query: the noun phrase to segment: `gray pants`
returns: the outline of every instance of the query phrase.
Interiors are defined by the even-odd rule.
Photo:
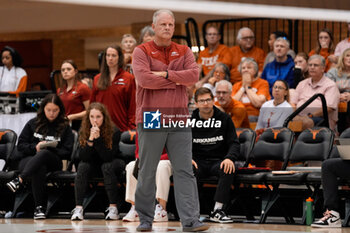
[[[135,197],[135,208],[139,215],[141,222],[147,222],[152,223],[154,217],[155,195],[156,186],[155,185],[155,176],[158,163],[164,147],[166,148],[170,160],[173,168],[173,176],[176,205],[181,221],[184,226],[198,221],[199,217],[199,204],[196,180],[193,173],[191,159],[192,161],[192,136],[191,131],[187,129],[179,130],[172,129],[166,130],[162,129],[158,131],[148,131],[143,129],[142,125],[138,125],[137,129],[138,133],[139,151],[139,157],[140,157],[138,181]]]

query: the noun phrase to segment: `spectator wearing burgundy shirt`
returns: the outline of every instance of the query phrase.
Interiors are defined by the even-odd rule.
[[[100,74],[96,75],[94,78],[92,93],[90,103],[95,102],[101,102],[106,106],[113,122],[121,131],[124,131],[135,128],[135,93],[136,89],[134,77],[129,73],[123,70],[124,60],[123,54],[121,48],[118,46],[108,46],[104,51]]]
[[[78,76],[78,70],[77,66],[73,60],[66,60],[62,62],[61,69],[61,74],[62,78],[61,87],[57,90],[57,94],[63,102],[65,109],[66,116],[71,123],[72,129],[79,131],[82,119],[86,113],[86,109],[88,108],[91,94],[90,88],[86,85],[79,81]]]

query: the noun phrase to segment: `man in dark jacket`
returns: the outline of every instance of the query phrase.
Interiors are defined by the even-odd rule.
[[[195,172],[198,179],[208,176],[217,176],[219,179],[218,184],[214,198],[215,202],[214,210],[210,213],[210,220],[215,222],[224,223],[229,223],[234,221],[231,218],[227,216],[223,210],[223,205],[229,201],[230,191],[234,176],[235,170],[235,166],[234,162],[240,154],[240,146],[236,134],[235,128],[230,116],[220,110],[214,106],[214,98],[210,90],[206,88],[199,88],[195,94],[195,101],[198,108],[193,112],[191,121],[195,123],[195,127],[192,128],[193,146],[193,158],[192,163],[195,168]]]

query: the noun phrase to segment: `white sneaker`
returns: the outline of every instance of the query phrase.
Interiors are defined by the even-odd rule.
[[[106,211],[107,213],[106,217],[104,218],[107,220],[117,220],[119,219],[118,210],[116,207],[108,207]]]
[[[138,214],[135,209],[136,208],[131,208],[127,214],[127,215],[124,216],[122,220],[125,222],[138,222],[140,221],[139,218]]]
[[[332,211],[327,210],[324,214],[324,217],[319,220],[314,222],[311,226],[312,227],[333,228],[337,228],[341,227],[341,222],[340,215],[338,212],[331,210]]]
[[[159,204],[156,205],[156,206],[154,218],[154,222],[164,222],[168,221],[167,211],[163,209],[163,207]]]
[[[71,213],[72,213],[71,219],[72,221],[79,220],[77,221],[83,220],[83,208],[77,208],[73,209]]]
[[[221,209],[217,209],[213,211],[212,210],[209,216],[210,217],[210,221],[220,223],[232,223],[233,221],[233,219],[226,215],[226,213]]]

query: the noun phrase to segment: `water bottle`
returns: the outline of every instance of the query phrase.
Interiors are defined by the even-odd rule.
[[[307,200],[306,198],[306,225],[310,226],[313,222],[314,218],[313,213],[314,212],[313,205],[313,201],[314,201],[310,196]]]

